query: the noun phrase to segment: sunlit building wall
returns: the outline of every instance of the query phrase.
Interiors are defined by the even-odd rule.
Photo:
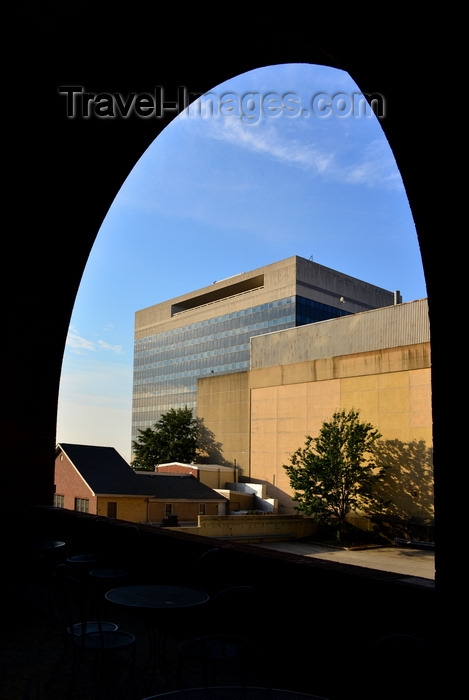
[[[198,410],[205,424],[222,446],[223,458],[238,467],[240,479],[267,484],[267,493],[278,500],[281,513],[293,513],[292,491],[284,468],[297,448],[303,447],[307,434],[316,437],[324,421],[330,419],[335,411],[354,409],[360,412],[361,419],[374,425],[382,435],[379,445],[379,460],[389,468],[381,497],[390,504],[380,514],[392,519],[429,523],[433,517],[433,435],[430,334],[427,299],[423,299],[253,338],[251,345],[251,370],[231,375],[200,379],[198,390]]]
[[[135,318],[134,372],[133,386],[132,441],[138,437],[138,431],[154,424],[162,414],[171,408],[189,406],[197,416],[197,380],[203,377],[236,373],[250,368],[250,338],[260,335],[394,304],[400,301],[399,293],[388,291],[297,256],[214,283],[207,287],[139,311]]]

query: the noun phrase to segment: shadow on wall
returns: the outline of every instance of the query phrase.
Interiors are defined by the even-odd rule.
[[[384,480],[375,489],[375,495],[387,504],[370,513],[373,522],[378,523],[381,530],[388,522],[394,535],[410,536],[422,534],[419,530],[426,530],[433,527],[434,511],[433,449],[423,440],[406,443],[396,439],[377,442],[376,460],[377,464],[386,468]]]
[[[213,464],[233,467],[223,456],[223,448],[222,443],[216,440],[215,435],[210,429],[206,427],[202,418],[197,418],[197,450],[198,454],[197,459],[202,464]]]
[[[430,539],[429,530],[433,530],[434,511],[433,449],[423,440],[406,443],[395,439],[377,442],[375,458],[377,465],[386,468],[384,480],[375,486],[374,494],[376,498],[376,504],[368,510],[365,518],[360,526],[366,528],[366,521],[370,520],[383,532],[389,530],[393,538],[400,536]],[[296,503],[289,494],[266,480],[248,479],[254,484],[264,485],[268,496],[278,500],[278,514],[296,514]]]

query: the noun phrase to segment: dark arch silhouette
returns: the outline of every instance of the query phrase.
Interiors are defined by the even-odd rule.
[[[338,17],[335,9],[325,16],[290,13],[256,22],[247,10],[246,19],[219,22],[169,9],[164,16],[149,16],[147,4],[136,1],[127,5],[61,2],[21,3],[9,27],[12,40],[11,62],[6,71],[7,120],[3,134],[10,148],[11,161],[3,165],[9,189],[2,250],[3,267],[2,376],[1,511],[6,517],[20,505],[51,502],[57,404],[63,350],[72,309],[86,260],[103,219],[132,167],[173,116],[169,112],[162,119],[68,119],[61,86],[81,86],[92,93],[145,93],[162,86],[171,101],[180,85],[195,93],[205,91],[231,77],[260,66],[300,62],[327,65],[347,71],[365,93],[384,93],[389,110],[382,124],[404,180],[419,239],[428,290],[432,342],[437,550],[437,586],[443,587],[453,562],[446,553],[455,517],[444,494],[449,477],[444,467],[456,461],[450,453],[455,420],[448,410],[453,401],[445,376],[446,368],[448,309],[441,299],[454,277],[456,264],[438,238],[448,230],[448,209],[442,198],[435,159],[444,147],[440,110],[430,107],[434,90],[433,60],[445,61],[445,45],[433,42],[434,32],[442,39],[444,18],[437,17],[433,33],[408,19],[383,17],[382,24],[354,9],[352,18]]]

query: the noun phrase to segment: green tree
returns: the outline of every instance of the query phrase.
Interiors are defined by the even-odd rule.
[[[305,446],[297,450],[291,457],[290,464],[284,466],[295,494],[293,498],[298,504],[296,510],[312,516],[317,521],[337,525],[337,535],[339,540],[345,529],[345,520],[348,512],[358,510],[366,511],[375,501],[373,490],[378,481],[382,479],[384,469],[373,462],[373,453],[375,444],[382,435],[369,423],[359,421],[359,411],[353,410],[335,412],[331,420],[324,422],[317,437],[306,436]]]
[[[139,437],[133,443],[133,451],[134,457],[131,468],[141,470],[154,471],[156,465],[167,462],[174,461],[189,463],[193,462],[197,453],[197,443],[198,425],[197,420],[193,417],[191,409],[185,407],[177,409],[173,408],[161,415],[160,419],[155,423],[153,428],[147,428],[139,431]]]

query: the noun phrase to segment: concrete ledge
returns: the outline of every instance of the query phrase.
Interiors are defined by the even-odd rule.
[[[249,514],[222,516],[199,516],[197,527],[187,528],[178,527],[179,531],[183,530],[188,533],[195,534],[205,537],[213,537],[240,541],[244,540],[285,539],[297,539],[312,536],[317,532],[317,524],[311,519],[298,515],[278,515],[265,513],[267,514]]]
[[[218,536],[218,539],[236,541],[241,541],[264,542],[267,540],[272,541],[284,541],[298,539],[297,533],[293,532],[288,533],[279,533],[238,535]]]

